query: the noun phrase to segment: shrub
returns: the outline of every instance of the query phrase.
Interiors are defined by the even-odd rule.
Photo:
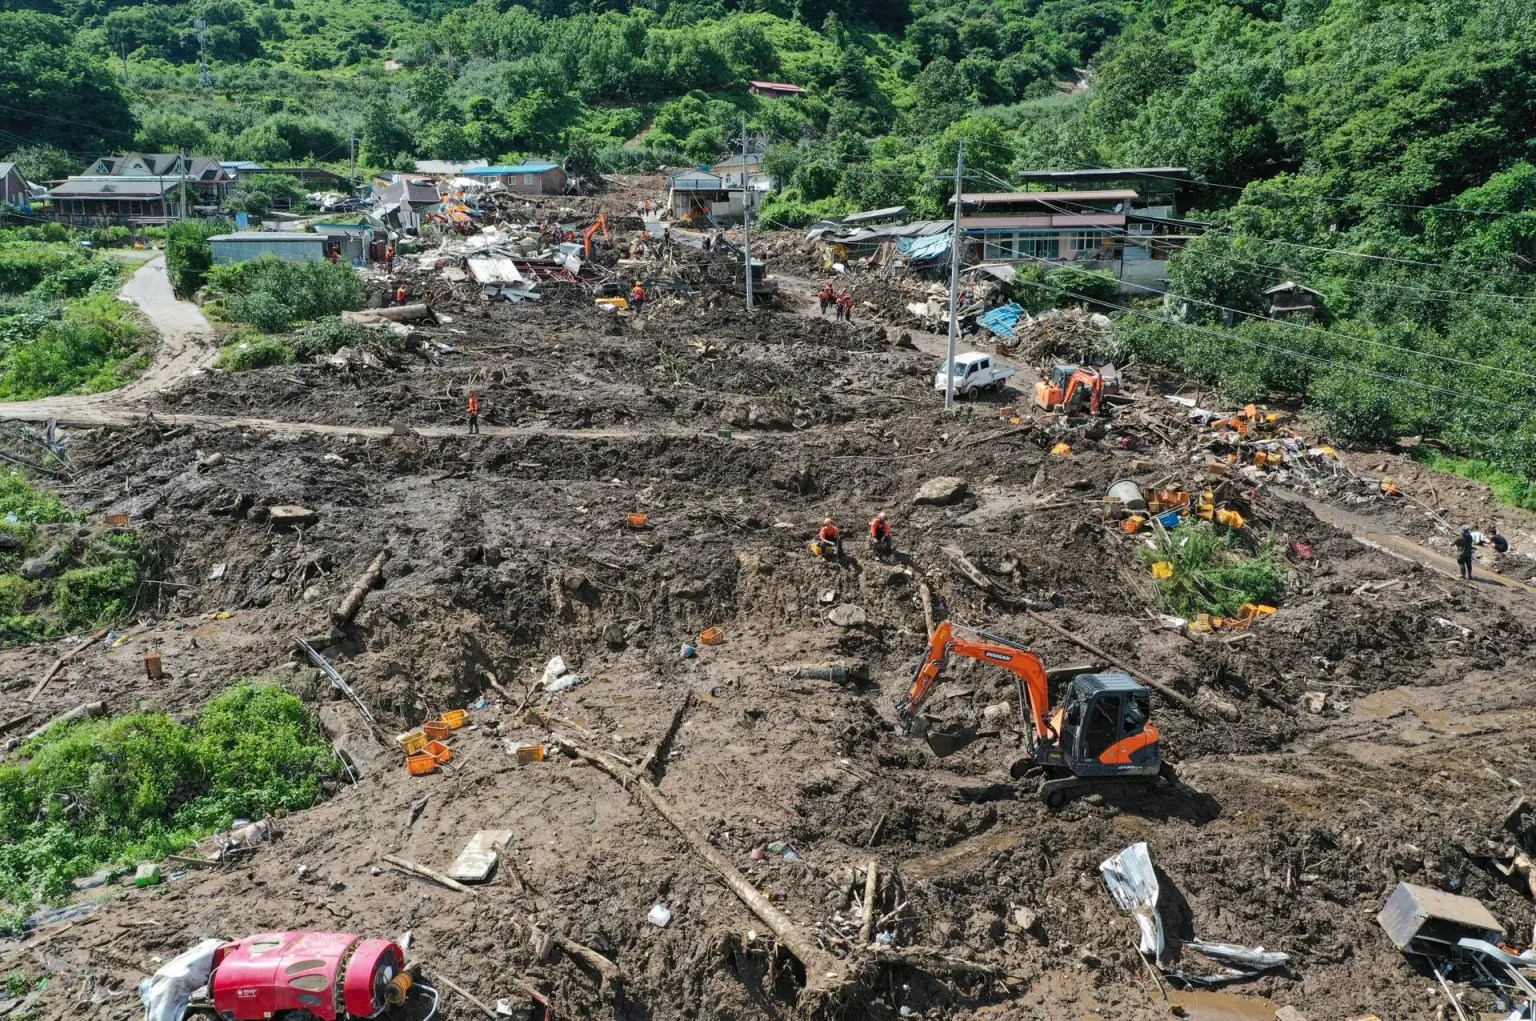
[[[294,310],[273,294],[264,290],[234,296],[230,299],[227,310],[229,317],[237,321],[247,323],[264,332],[277,332],[286,330],[295,317]]]
[[[227,221],[215,220],[189,219],[168,225],[165,229],[166,244],[165,251],[167,271],[176,295],[186,298],[190,296],[205,284],[212,266],[211,237],[228,232],[230,226]]]
[[[0,766],[0,889],[14,903],[25,905],[35,896],[58,897],[68,893],[70,880],[106,864],[125,863],[172,853],[238,817],[255,817],[307,808],[319,797],[321,780],[334,774],[333,758],[307,709],[297,698],[274,685],[239,684],[217,697],[188,725],[160,713],[145,713],[107,720],[90,720],[53,730],[23,747],[19,757]]]
[[[29,525],[73,522],[78,519],[79,515],[65,507],[55,494],[38,490],[16,471],[0,475],[0,519],[6,519],[13,514],[19,523]]]
[[[26,605],[35,595],[36,585],[15,574],[0,575],[0,619],[19,616]]]
[[[136,561],[124,559],[96,566],[78,568],[64,572],[54,586],[54,608],[65,630],[76,630],[96,626],[122,617],[131,611],[139,581],[140,569]]]
[[[297,330],[293,338],[293,350],[299,357],[308,359],[331,354],[346,346],[356,345],[375,338],[381,331],[372,330],[355,323],[347,322],[337,318],[325,318]]]
[[[249,334],[227,343],[220,348],[215,364],[217,368],[232,372],[241,372],[294,362],[295,354],[292,345],[281,338]]]
[[[1274,603],[1283,590],[1284,563],[1272,548],[1262,549],[1252,557],[1235,546],[1230,535],[1218,532],[1209,522],[1188,522],[1171,531],[1154,525],[1152,548],[1141,547],[1139,553],[1147,563],[1164,562],[1171,564],[1172,576],[1157,582],[1160,603],[1168,612],[1187,617],[1208,613],[1224,617],[1236,617],[1245,603]]]

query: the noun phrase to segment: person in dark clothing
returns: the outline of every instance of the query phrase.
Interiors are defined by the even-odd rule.
[[[1502,554],[1507,553],[1509,548],[1508,540],[1498,532],[1497,527],[1492,527],[1488,536],[1488,539],[1497,553]]]
[[[1472,567],[1474,540],[1469,528],[1463,527],[1454,541],[1454,545],[1457,551],[1457,561],[1460,571],[1460,577],[1464,580],[1470,580],[1472,576]]]

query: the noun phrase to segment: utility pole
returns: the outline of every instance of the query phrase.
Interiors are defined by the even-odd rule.
[[[186,153],[182,152],[178,154],[180,177],[180,214],[179,219],[186,220],[188,213],[187,188],[188,170]]]
[[[958,145],[953,200],[954,207],[951,246],[951,268],[949,298],[950,311],[948,337],[948,358],[946,366],[946,384],[945,411],[953,410],[955,390],[955,362],[957,354],[958,326],[958,296],[961,259],[960,252],[961,236],[962,190],[964,170],[964,146],[962,138]]]
[[[742,124],[742,154],[741,181],[743,193],[744,240],[743,248],[744,274],[746,293],[746,306],[749,311],[754,308],[753,279],[753,271],[750,250],[751,221],[749,201],[750,193],[747,164],[747,120],[743,115]]]
[[[129,84],[129,66],[126,48],[126,41],[120,42],[120,54],[123,68],[122,75],[122,83],[126,88]]]
[[[357,168],[356,164],[357,152],[357,139],[355,130],[353,130],[350,136],[350,155],[351,167],[349,179],[355,189],[357,185]]]
[[[199,46],[200,78],[201,86],[205,90],[211,87],[212,81],[207,58],[206,45],[208,23],[203,18],[199,18],[193,23],[197,31]]]

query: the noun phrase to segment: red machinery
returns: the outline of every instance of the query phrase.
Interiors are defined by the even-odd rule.
[[[211,1003],[193,1003],[189,1017],[210,1007],[220,1021],[267,1021],[284,1018],[323,1021],[375,1018],[406,1002],[415,987],[434,998],[429,1018],[436,1013],[436,990],[415,981],[406,969],[402,948],[388,940],[341,933],[296,931],[262,933],[222,946],[214,953],[212,974],[206,986]]]

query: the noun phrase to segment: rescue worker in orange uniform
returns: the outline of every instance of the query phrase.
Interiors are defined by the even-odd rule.
[[[395,303],[398,305],[404,305],[406,302],[407,290],[406,285],[402,284],[397,287],[395,294]]]
[[[869,523],[869,542],[871,549],[880,554],[889,553],[893,547],[892,533],[888,521],[887,514],[881,510]]]
[[[840,532],[834,521],[829,517],[824,520],[817,537],[825,556],[828,549],[834,551],[836,559],[841,559],[843,553]]]
[[[632,288],[630,295],[630,305],[637,314],[642,312],[647,298],[647,293],[642,281],[636,281]]]
[[[820,314],[824,317],[827,309],[834,299],[834,290],[831,284],[827,283],[818,293],[818,297],[820,308]]]
[[[385,255],[386,269],[388,273],[392,274],[396,253],[394,246],[391,244],[386,248]]]
[[[478,421],[480,410],[480,400],[476,391],[472,389],[467,394],[467,410],[468,430],[469,434],[479,434]]]
[[[841,312],[840,318],[847,322],[852,323],[852,312],[854,301],[851,295],[845,291],[839,297],[839,301]]]

